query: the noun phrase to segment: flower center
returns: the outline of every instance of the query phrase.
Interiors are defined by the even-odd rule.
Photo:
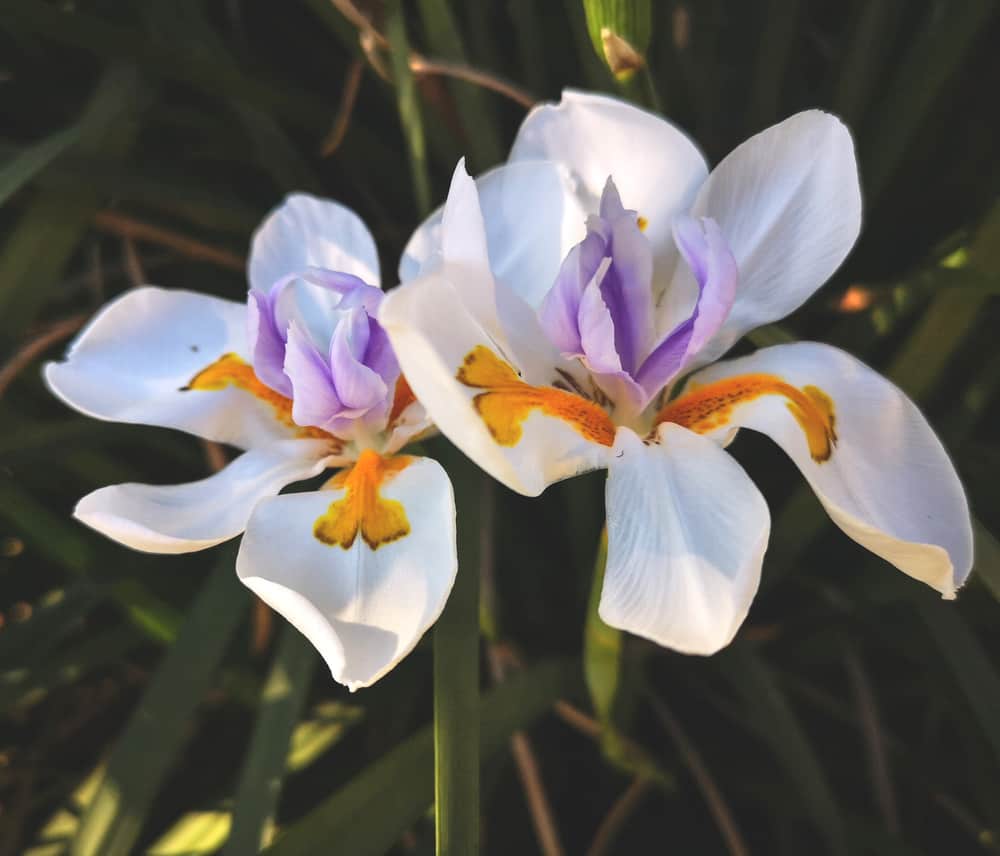
[[[396,500],[388,499],[381,495],[381,488],[414,460],[409,456],[384,457],[371,450],[364,450],[353,466],[338,473],[328,482],[332,487],[345,489],[345,495],[331,504],[326,512],[314,522],[313,535],[321,542],[347,550],[353,545],[359,532],[364,542],[373,550],[404,537],[410,533],[410,526],[403,504]]]
[[[760,373],[736,376],[693,388],[662,408],[655,418],[655,425],[665,422],[673,422],[700,434],[709,433],[728,424],[736,408],[763,396],[778,395],[787,399],[787,407],[804,432],[812,458],[819,464],[830,458],[838,440],[835,428],[835,414],[833,400],[818,387],[807,385],[800,389],[773,375]]]
[[[535,387],[521,380],[514,368],[485,346],[477,345],[465,358],[456,375],[457,379],[466,386],[486,391],[475,396],[473,404],[496,442],[503,446],[515,446],[522,438],[524,420],[535,410],[564,421],[586,439],[609,447],[614,444],[615,427],[605,410],[596,404],[578,395],[551,387]]]

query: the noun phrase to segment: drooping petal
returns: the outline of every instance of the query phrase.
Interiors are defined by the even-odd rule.
[[[748,357],[720,363],[694,374],[685,392],[665,409],[676,419],[718,439],[737,426],[764,432],[777,442],[800,468],[835,523],[853,539],[912,577],[929,584],[950,599],[965,580],[972,565],[972,536],[970,516],[964,491],[949,457],[921,412],[896,386],[841,350],[816,343],[799,343],[765,348]]]
[[[246,338],[246,305],[186,291],[144,287],[126,292],[100,311],[70,346],[65,362],[46,364],[45,379],[54,393],[71,407],[98,419],[176,428],[210,440],[247,448],[294,435],[297,429],[281,419],[273,403],[234,384],[210,390],[187,388],[198,374],[228,354],[250,361]]]
[[[454,581],[457,567],[454,500],[448,477],[440,465],[430,459],[367,459],[360,460],[335,489],[279,496],[259,503],[248,525],[236,563],[240,579],[262,599],[292,623],[314,644],[328,665],[335,680],[354,690],[374,683],[408,654],[441,613]]]
[[[352,274],[372,285],[380,283],[378,256],[372,236],[363,222],[354,212],[340,204],[304,194],[291,194],[263,222],[254,234],[250,250],[249,277],[252,289],[265,293],[280,279],[290,274],[312,267]]]
[[[242,532],[254,506],[260,499],[274,495],[289,483],[317,475],[325,468],[331,452],[330,444],[321,440],[285,440],[246,452],[210,477],[191,483],[163,486],[129,483],[100,488],[82,499],[73,513],[76,518],[106,536],[136,550],[155,553],[185,553],[200,550],[230,539]]]
[[[770,526],[769,510],[759,491],[735,460],[712,441],[670,423],[659,428],[658,442],[647,445],[629,428],[619,429],[610,463],[606,494],[608,537],[608,559],[598,614],[608,624],[685,653],[711,655],[729,643],[744,620],[757,589]]]
[[[673,253],[670,231],[674,215],[688,209],[708,171],[704,158],[688,137],[663,119],[614,98],[565,89],[559,104],[544,104],[533,109],[521,125],[511,151],[510,161],[548,159],[566,164],[579,184],[579,190],[587,211],[595,211],[608,175],[613,177],[626,207],[636,209],[647,225],[646,231],[659,265],[661,259]]]
[[[431,274],[391,290],[380,307],[379,320],[391,340],[405,377],[432,419],[442,432],[485,470],[512,489],[528,495],[537,495],[550,483],[603,465],[614,437],[606,413],[591,402],[564,390],[529,385],[517,376],[518,368],[465,306],[459,294],[460,287],[439,274]],[[557,374],[548,383],[562,380]]]
[[[717,224],[707,217],[700,222],[682,215],[675,222],[675,239],[689,270],[697,282],[698,297],[692,314],[670,331],[648,356],[638,372],[637,379],[651,399],[670,381],[685,369],[723,325],[732,307],[738,285],[738,272],[735,261]]]
[[[733,307],[723,327],[698,357],[698,364],[706,364],[720,356],[745,333],[761,325],[781,319],[801,305],[836,271],[854,244],[861,225],[861,197],[854,148],[848,129],[835,117],[814,109],[798,114],[754,136],[733,151],[715,169],[699,191],[691,212],[694,216],[711,217],[718,223],[738,265],[740,280]]]
[[[475,180],[485,228],[489,259],[493,275],[500,284],[534,308],[538,306],[552,285],[563,260],[572,247],[584,237],[585,213],[574,192],[565,167],[553,162],[538,161],[506,164],[489,171]],[[417,277],[442,251],[441,227],[443,212],[443,207],[433,214],[416,230],[405,248],[400,264],[400,281],[406,282]]]

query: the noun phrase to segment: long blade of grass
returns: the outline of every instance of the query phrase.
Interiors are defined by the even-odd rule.
[[[929,631],[961,690],[969,702],[966,708],[978,722],[998,759],[1000,759],[1000,676],[980,642],[967,626],[954,606],[926,596],[919,598],[916,604],[917,612]]]
[[[225,856],[241,856],[259,851],[272,833],[275,814],[287,766],[288,751],[292,734],[303,708],[311,677],[317,661],[315,649],[293,626],[287,625],[283,630],[270,673],[262,691],[259,711],[253,735],[245,758],[239,786],[237,790],[230,834],[223,852]]]
[[[470,84],[452,80],[451,85],[462,121],[462,126],[468,141],[471,171],[478,172],[503,160],[504,156],[500,146],[495,118],[482,90]],[[419,6],[428,42],[435,55],[452,61],[467,62],[467,57],[460,32],[447,0],[420,0]]]
[[[282,835],[265,853],[269,856],[309,856],[328,851],[334,842],[338,851],[353,856],[381,856],[399,839],[400,835],[426,811],[434,796],[433,768],[434,738],[432,727],[427,726],[361,772],[349,783]],[[480,752],[485,759],[503,749],[511,733],[526,727],[560,698],[576,696],[582,689],[579,662],[558,660],[535,666],[499,685],[480,699],[477,714],[481,721]]]
[[[226,548],[190,610],[173,646],[169,649],[111,755],[100,790],[84,816],[72,846],[71,856],[127,856],[132,852],[148,812],[166,776],[186,741],[192,715],[211,685],[215,671],[250,601],[247,592],[239,583],[233,569],[233,551]]]
[[[459,570],[446,607],[435,627],[433,641],[435,805],[436,850],[439,856],[472,856],[479,852],[480,773],[479,754],[479,591],[483,476],[468,461],[458,460],[456,455],[455,464],[449,470],[454,484],[456,507],[463,511],[459,519]]]
[[[23,330],[45,303],[53,286],[78,245],[103,197],[101,191],[80,189],[74,195],[44,191],[33,200],[0,250],[0,333],[13,337]],[[103,76],[77,125],[79,134],[77,148],[83,153],[98,151],[110,156],[124,153],[134,141],[138,128],[135,118],[146,102],[147,91],[133,67],[113,66]]]
[[[0,168],[0,206],[27,184],[48,166],[51,162],[76,142],[80,135],[80,128],[75,126],[55,133],[23,150]]]
[[[409,63],[410,49],[402,0],[392,0],[388,4],[386,19],[386,35],[392,45],[391,57],[393,74],[396,87],[398,110],[407,146],[416,207],[420,216],[426,216],[431,211],[431,188],[428,168],[426,140],[418,90]]]
[[[757,723],[759,732],[768,743],[778,762],[802,799],[805,809],[822,832],[832,853],[848,854],[846,833],[843,819],[829,783],[816,753],[770,669],[747,645],[736,643],[716,657],[716,661],[723,675],[736,689],[742,700],[747,715]]]

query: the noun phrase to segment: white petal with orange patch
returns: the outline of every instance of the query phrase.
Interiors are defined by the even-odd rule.
[[[192,292],[147,286],[128,291],[102,309],[71,344],[64,362],[46,364],[44,377],[51,390],[70,407],[97,419],[175,428],[211,440],[249,449],[296,435],[296,429],[277,418],[273,406],[236,386],[214,391],[184,389],[196,375],[228,353],[247,360],[246,305]]]
[[[734,408],[728,422],[712,433],[721,439],[734,427],[747,427],[767,434],[784,449],[803,473],[834,522],[854,540],[913,577],[937,589],[945,598],[952,598],[970,573],[973,553],[971,521],[967,500],[951,459],[921,412],[896,386],[848,354],[823,344],[806,342],[765,348],[745,358],[721,362],[696,373],[688,383],[702,385],[741,375],[768,372],[796,387],[816,386],[831,400],[837,441],[828,461],[814,461],[805,434],[781,396],[764,396]]]
[[[336,680],[353,690],[373,683],[395,666],[416,644],[441,613],[451,589],[457,568],[454,497],[447,475],[437,462],[417,457],[377,487],[381,500],[399,504],[405,513],[408,531],[372,548],[359,533],[348,547],[318,539],[316,525],[329,514],[332,505],[347,498],[347,487],[281,496],[258,503],[248,525],[236,564],[241,581],[300,630],[319,650]]]

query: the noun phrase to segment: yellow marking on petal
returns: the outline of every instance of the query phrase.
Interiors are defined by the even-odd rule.
[[[637,225],[640,231],[645,232],[648,226],[648,219],[640,215],[637,218]]]
[[[787,407],[804,432],[812,458],[819,464],[830,458],[838,440],[835,428],[835,412],[833,400],[822,390],[815,386],[808,385],[798,389],[775,375],[761,373],[736,376],[693,388],[664,407],[656,417],[656,423],[673,422],[698,433],[707,433],[727,425],[736,407],[767,395],[778,395],[787,399]]]
[[[374,551],[383,545],[401,539],[410,533],[410,526],[403,503],[385,498],[380,493],[381,488],[414,460],[411,456],[384,457],[369,449],[362,452],[353,466],[338,473],[329,483],[332,487],[345,489],[344,496],[330,505],[327,511],[315,521],[313,531],[315,537],[323,543],[348,549],[353,545],[359,532],[365,543]]]
[[[533,409],[566,422],[586,439],[609,447],[614,444],[615,427],[607,413],[595,403],[578,395],[552,387],[535,387],[521,380],[514,368],[485,346],[477,345],[465,358],[456,375],[457,379],[466,386],[488,390],[473,398],[473,404],[496,442],[503,446],[515,446],[522,438],[524,421]]]
[[[256,375],[252,366],[235,353],[227,353],[194,376],[187,386],[183,387],[181,391],[220,391],[231,386],[245,391],[271,406],[278,420],[287,426],[295,429],[301,437],[316,439],[334,439],[340,447],[342,441],[319,428],[298,426],[292,419],[292,400],[280,394],[262,382]]]

